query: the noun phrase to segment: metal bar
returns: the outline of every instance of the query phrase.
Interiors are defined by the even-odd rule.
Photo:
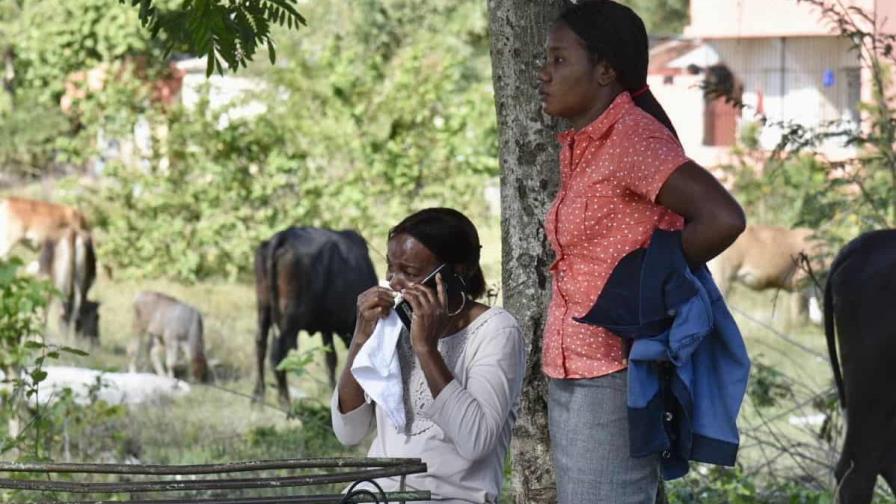
[[[354,471],[347,473],[326,474],[306,476],[295,476],[268,478],[254,478],[182,481],[156,481],[121,483],[84,483],[60,481],[26,480],[0,479],[0,488],[25,490],[81,493],[155,492],[174,491],[244,489],[255,488],[278,488],[349,482],[361,479],[369,479],[427,472],[426,464],[421,462],[402,466]]]
[[[199,499],[197,498],[183,499],[147,500],[134,500],[126,501],[134,504],[182,504],[205,503],[240,504],[274,504],[278,503],[299,504],[338,504],[345,496],[341,494],[328,494],[324,495],[292,496],[260,497],[224,498]],[[408,491],[406,492],[386,492],[385,496],[389,502],[410,501],[415,502],[430,500],[432,494],[428,491]],[[70,504],[117,504],[123,501],[55,501],[53,504],[64,502]],[[369,496],[359,496],[355,498],[356,502],[376,502]]]
[[[395,459],[391,458],[320,458],[318,459],[294,459],[247,461],[222,464],[189,465],[125,464],[56,463],[32,463],[0,462],[0,472],[69,473],[134,474],[174,475],[207,474],[282,469],[313,468],[372,467],[391,467],[422,463],[420,458]]]

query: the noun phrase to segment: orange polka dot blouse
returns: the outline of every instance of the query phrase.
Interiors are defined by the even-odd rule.
[[[622,92],[595,121],[578,131],[566,131],[557,136],[562,148],[560,157],[561,185],[546,218],[546,232],[556,257],[550,268],[553,280],[543,343],[543,373],[552,378],[574,379],[599,377],[626,368],[622,339],[605,329],[577,322],[572,318],[582,316],[591,308],[616,264],[631,251],[646,246],[655,228],[675,230],[683,228],[683,218],[654,202],[656,196],[671,173],[688,160],[674,135],[650,115],[636,106],[627,92]]]

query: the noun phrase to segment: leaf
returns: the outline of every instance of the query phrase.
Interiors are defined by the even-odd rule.
[[[276,53],[274,45],[272,40],[269,39],[267,42],[267,46],[268,50],[269,60],[272,65],[276,63]]]
[[[33,383],[37,384],[45,380],[48,376],[47,372],[40,368],[34,370],[30,373]]]
[[[66,346],[62,346],[57,350],[67,353],[80,356],[87,356],[90,354],[80,349]]]

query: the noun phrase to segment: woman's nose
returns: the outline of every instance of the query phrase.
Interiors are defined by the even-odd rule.
[[[537,68],[536,77],[539,83],[544,83],[549,81],[550,77],[548,72],[546,63],[541,63]]]
[[[408,286],[408,282],[402,276],[398,275],[394,275],[388,279],[389,283],[390,289],[394,291],[399,292]]]

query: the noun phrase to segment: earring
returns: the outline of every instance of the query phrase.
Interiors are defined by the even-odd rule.
[[[459,281],[462,286],[461,292],[462,298],[462,303],[460,307],[456,311],[447,313],[448,316],[450,317],[454,316],[458,314],[464,309],[467,298],[468,297],[465,291],[466,285],[465,281],[464,281],[463,277],[455,273],[454,276]]]
[[[464,309],[467,298],[467,296],[464,292],[462,295],[462,303],[461,305],[456,311],[447,313],[447,316],[450,317],[456,316],[458,314]]]

